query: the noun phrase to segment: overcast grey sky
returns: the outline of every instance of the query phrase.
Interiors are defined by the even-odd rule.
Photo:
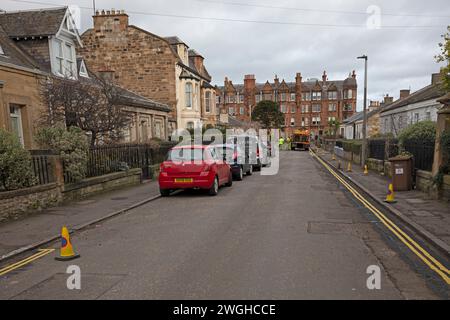
[[[377,1],[355,0],[324,0],[308,1],[282,0],[278,1],[260,0],[136,0],[130,1],[96,0],[97,9],[123,9],[130,14],[130,23],[162,36],[177,35],[191,47],[204,55],[206,64],[215,84],[223,84],[224,77],[228,76],[235,83],[242,83],[244,74],[255,74],[258,82],[272,81],[276,73],[281,80],[294,81],[296,72],[301,72],[304,78],[320,78],[325,69],[331,80],[345,78],[351,70],[356,70],[359,82],[359,110],[362,109],[363,79],[363,61],[355,59],[362,54],[369,55],[369,99],[380,100],[386,92],[398,98],[400,88],[415,91],[431,82],[431,74],[440,70],[433,57],[439,52],[438,44],[450,21],[450,6],[448,0],[381,0]],[[49,4],[80,6],[82,15],[81,26],[82,32],[92,25],[92,0],[35,0],[41,4],[24,1],[1,0],[0,8],[7,11],[51,7]],[[365,12],[373,4],[381,9],[381,29],[367,29],[366,22],[370,15]]]

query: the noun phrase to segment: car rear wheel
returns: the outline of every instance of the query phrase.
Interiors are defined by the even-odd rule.
[[[214,181],[210,189],[209,190],[209,195],[214,196],[216,196],[218,194],[219,188],[219,182],[218,177],[215,177]]]
[[[226,187],[231,187],[233,184],[233,176],[231,171],[230,170],[228,181],[226,185]],[[242,173],[242,169],[241,167],[241,171]]]
[[[248,177],[249,176],[253,175],[253,165],[250,165],[249,167],[249,171],[247,173]]]
[[[242,165],[239,170],[239,172],[236,176],[236,180],[238,181],[242,181],[243,179],[244,174]]]
[[[166,197],[170,196],[170,190],[166,189],[160,189],[160,193],[162,197]]]

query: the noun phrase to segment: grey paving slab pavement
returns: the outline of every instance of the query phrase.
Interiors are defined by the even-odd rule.
[[[0,225],[0,257],[26,246],[45,240],[57,234],[61,231],[62,226],[66,226],[70,229],[87,223],[93,220],[101,218],[113,212],[125,209],[138,202],[159,194],[158,185],[156,182],[148,182],[138,186],[106,193],[95,196],[78,201],[65,204],[61,206],[46,209],[41,212],[25,217],[19,220],[4,223]]]
[[[450,202],[431,199],[428,195],[418,190],[413,190],[405,192],[395,192],[397,203],[390,205],[414,223],[426,230],[432,236],[441,241],[446,248],[450,248]],[[361,167],[356,165],[352,165],[352,172],[346,172],[348,161],[341,160],[342,166],[345,174],[363,186],[379,199],[386,199],[389,183],[391,183],[391,179],[376,172],[370,170],[369,175],[365,176]],[[320,156],[336,167],[339,159],[332,162],[332,154],[321,149],[319,151]]]

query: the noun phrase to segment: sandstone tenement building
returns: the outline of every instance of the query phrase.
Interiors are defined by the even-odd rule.
[[[328,128],[330,120],[336,120],[340,122],[356,113],[357,93],[357,87],[356,74],[353,70],[345,80],[329,80],[325,71],[321,79],[311,79],[304,81],[300,73],[296,74],[295,82],[287,82],[275,76],[274,82],[257,83],[254,75],[245,75],[243,84],[233,84],[231,80],[225,77],[224,86],[216,88],[216,104],[221,113],[227,113],[242,121],[250,121],[253,108],[261,101],[270,100],[279,103],[280,111],[285,114],[285,124],[284,131],[286,136],[290,136],[296,129],[309,129],[312,135],[323,135]]]
[[[80,49],[80,53],[94,71],[114,71],[114,80],[122,86],[150,99],[154,99],[168,105],[172,110],[168,126],[169,135],[177,127],[182,128],[199,126],[210,123],[214,125],[216,117],[215,106],[215,89],[210,85],[211,77],[208,73],[203,63],[204,59],[200,54],[191,49],[181,40],[177,37],[161,37],[135,26],[129,24],[129,16],[123,11],[97,11],[94,17],[94,27],[88,30],[81,36],[84,46]]]
[[[44,105],[41,95],[41,86],[44,79],[49,79],[53,76],[69,78],[74,81],[84,82],[89,85],[96,85],[95,76],[106,76],[111,80],[113,73],[105,72],[92,73],[85,61],[77,56],[76,48],[83,46],[72,17],[70,10],[66,7],[51,9],[43,9],[0,13],[0,128],[13,132],[25,148],[30,149],[40,147],[35,144],[34,134],[41,117],[48,113],[48,107]],[[168,139],[166,130],[169,116],[170,108],[166,105],[141,96],[122,87],[116,86],[120,93],[121,105],[132,117],[131,125],[124,131],[124,142],[146,142],[152,138]]]

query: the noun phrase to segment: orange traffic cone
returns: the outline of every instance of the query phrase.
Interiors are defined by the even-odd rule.
[[[395,196],[393,184],[390,184],[389,187],[387,197],[385,201],[387,203],[396,203],[397,201],[395,200]]]
[[[368,167],[369,166],[365,165],[364,170],[364,175],[368,175],[369,174]]]
[[[76,254],[74,250],[70,241],[70,236],[67,227],[63,227],[62,229],[61,236],[61,243],[60,256],[56,257],[55,259],[59,261],[68,261],[73,260],[80,257],[80,255]]]
[[[352,166],[351,162],[348,163],[347,172],[352,172]]]

